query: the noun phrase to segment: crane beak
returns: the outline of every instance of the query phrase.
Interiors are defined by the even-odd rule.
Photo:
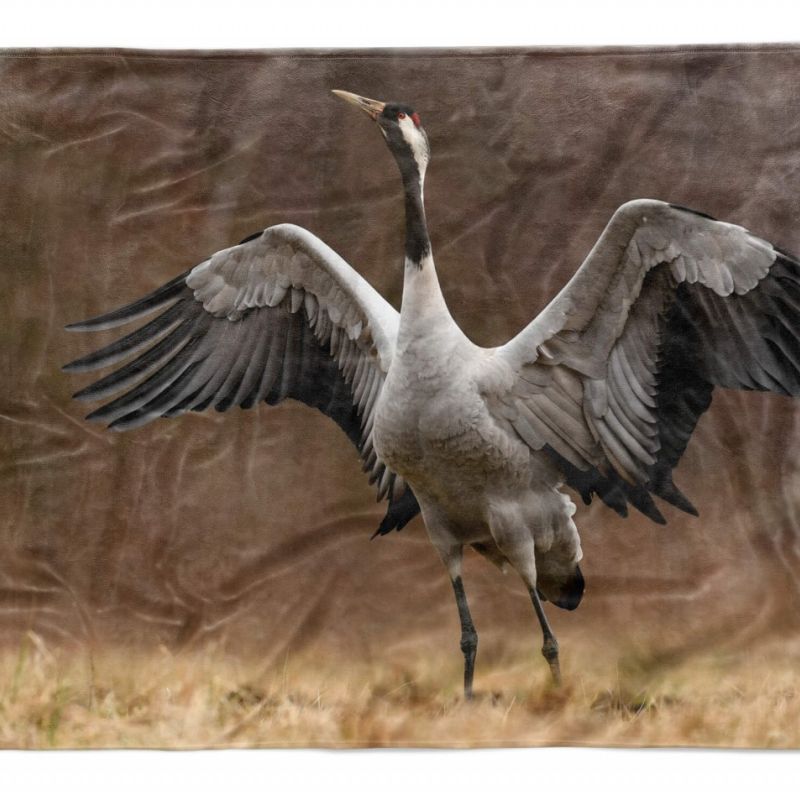
[[[348,92],[340,90],[332,90],[332,93],[365,112],[374,120],[377,120],[378,116],[382,113],[385,107],[385,103],[367,98]]]

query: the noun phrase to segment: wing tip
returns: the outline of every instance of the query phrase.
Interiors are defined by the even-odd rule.
[[[63,329],[70,332],[84,332],[93,330],[89,324],[90,320],[78,322],[65,324]]]
[[[380,536],[384,536],[395,531],[401,531],[407,524],[409,520],[407,519],[397,519],[393,518],[391,512],[388,512],[375,531],[370,537],[370,541],[371,541]]]
[[[121,326],[153,312],[162,307],[175,298],[187,288],[186,279],[192,270],[187,270],[140,298],[126,305],[92,318],[85,320],[64,325],[65,330],[72,332],[88,332],[105,330]]]
[[[97,368],[94,357],[94,353],[90,354],[90,355],[76,359],[62,366],[61,370],[66,373],[71,374],[79,374],[95,370]]]
[[[149,309],[134,315],[123,314],[129,307],[125,307],[90,319],[65,325],[64,329],[69,332],[94,332],[106,330],[121,326],[149,312]],[[154,311],[158,306],[153,306]]]
[[[61,366],[60,368],[62,372],[69,374],[73,374],[78,373],[82,371],[80,368],[79,363],[82,359],[77,359]]]
[[[417,499],[410,487],[406,486],[405,491],[397,498],[391,498],[386,514],[376,530],[369,539],[372,540],[379,536],[383,536],[394,531],[400,531],[421,511]]]
[[[647,485],[647,489],[658,497],[664,500],[685,513],[699,517],[699,513],[697,509],[694,505],[675,484],[670,474],[663,474],[658,476],[656,480]]]

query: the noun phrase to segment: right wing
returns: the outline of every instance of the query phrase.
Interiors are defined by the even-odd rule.
[[[263,400],[272,406],[289,397],[319,410],[335,421],[356,446],[371,483],[378,484],[378,500],[388,498],[389,509],[376,534],[401,528],[420,511],[412,491],[378,459],[373,443],[374,410],[393,356],[399,318],[398,312],[334,251],[305,229],[287,223],[272,227],[214,255],[136,302],[88,321],[67,326],[67,330],[90,331],[117,327],[161,309],[160,315],[111,344],[63,367],[67,372],[83,372],[113,365],[117,369],[74,395],[78,399],[89,401],[119,395],[86,417],[104,422],[117,431],[138,427],[154,419],[213,407],[220,412],[237,405],[246,409]],[[138,356],[120,366],[125,358],[143,350]]]

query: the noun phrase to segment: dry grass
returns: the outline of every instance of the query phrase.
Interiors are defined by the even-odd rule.
[[[737,655],[705,655],[690,662],[656,669],[630,656],[614,664],[588,651],[569,657],[564,664],[567,681],[560,690],[549,686],[544,665],[527,651],[481,661],[477,682],[478,696],[471,704],[461,700],[458,673],[452,652],[406,668],[337,664],[334,658],[291,657],[269,669],[213,651],[175,656],[164,650],[141,655],[107,651],[90,659],[84,654],[55,654],[30,634],[18,651],[0,654],[0,746],[10,748],[330,746],[505,746],[551,744],[800,747],[800,690],[797,686],[797,648],[765,647]]]

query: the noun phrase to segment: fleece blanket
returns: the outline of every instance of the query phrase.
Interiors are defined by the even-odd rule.
[[[690,48],[204,52],[40,50],[0,52],[0,747],[487,746],[566,744],[796,747],[800,640],[798,407],[800,351],[800,111],[800,50],[794,46]],[[515,339],[567,284],[592,251],[581,277],[522,339]]]

